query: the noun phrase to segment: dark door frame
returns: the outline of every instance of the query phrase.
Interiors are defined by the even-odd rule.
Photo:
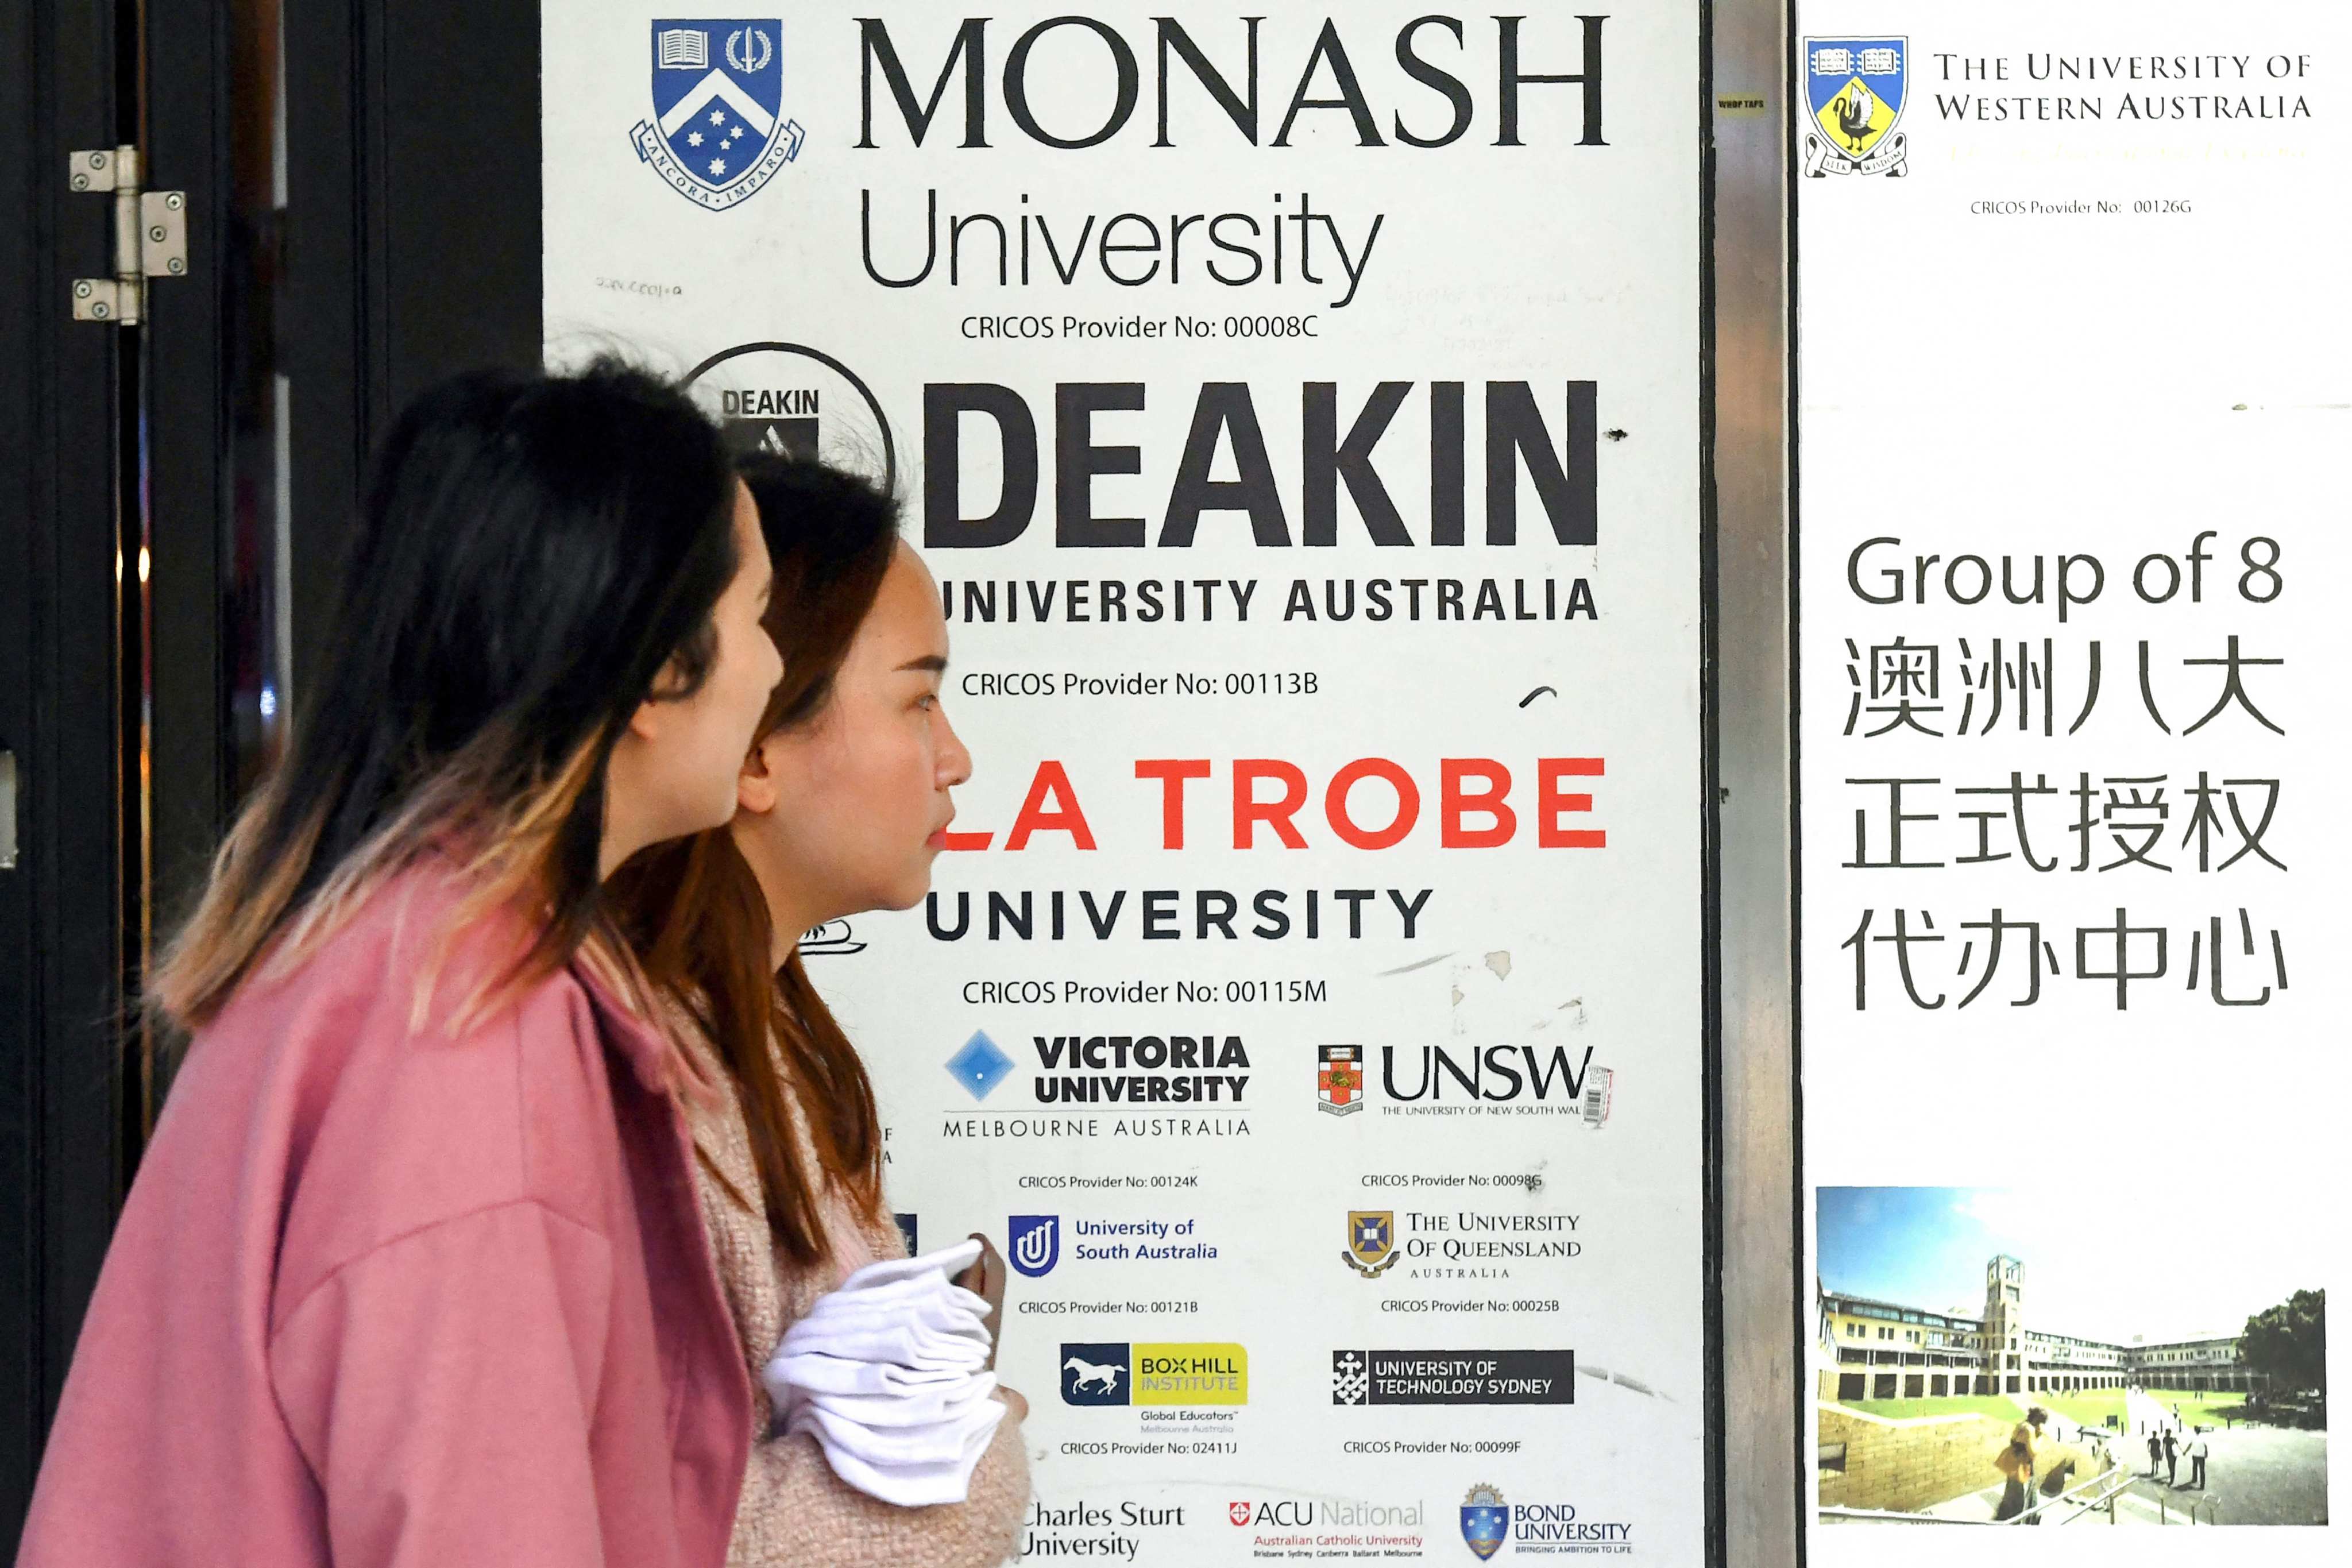
[[[127,871],[136,861],[135,818],[123,808],[127,732],[118,698],[132,672],[122,657],[125,605],[136,617],[136,576],[117,565],[125,535],[136,542],[135,508],[126,508],[115,458],[120,433],[136,418],[137,334],[69,318],[70,280],[112,274],[108,198],[67,189],[68,153],[136,140],[135,106],[117,90],[121,63],[113,0],[20,0],[0,9],[0,120],[11,150],[0,167],[0,743],[16,755],[18,858],[0,877],[0,1531],[12,1542],[24,1512],[41,1442],[103,1253],[119,1192],[123,1108],[119,1052]]]
[[[0,1542],[16,1541],[80,1321],[162,1085],[129,1027],[142,942],[187,906],[235,802],[225,585],[234,482],[228,401],[231,29],[215,0],[19,0],[0,9],[0,211],[25,216],[0,228],[0,734],[18,770],[18,864],[0,872]],[[363,457],[400,403],[441,374],[487,363],[535,364],[541,356],[539,7],[512,0],[468,8],[396,6],[384,0],[283,4],[288,205],[274,358],[290,382],[291,710],[299,724],[306,672],[331,642],[332,588]],[[187,193],[189,272],[149,289],[149,324],[136,331],[69,320],[69,280],[111,273],[106,199],[65,189],[68,151],[142,144],[148,186]],[[142,542],[152,549],[152,593],[143,605],[133,564]],[[148,753],[152,816],[137,798],[142,739]]]

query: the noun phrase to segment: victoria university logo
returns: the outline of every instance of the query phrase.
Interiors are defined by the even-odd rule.
[[[1906,175],[1906,138],[1895,130],[1906,100],[1907,38],[1868,38],[1806,39],[1803,59],[1808,120],[1803,139],[1805,172],[1808,176],[1851,175]]]
[[[640,121],[630,133],[639,157],[688,200],[710,211],[725,210],[755,194],[783,164],[795,159],[805,136],[798,121],[782,118],[781,20],[654,20],[652,26],[651,87],[654,118]]]

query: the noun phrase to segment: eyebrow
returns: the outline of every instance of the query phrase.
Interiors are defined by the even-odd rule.
[[[934,654],[920,657],[908,661],[897,668],[900,671],[919,671],[931,673],[943,673],[948,664],[946,656]]]

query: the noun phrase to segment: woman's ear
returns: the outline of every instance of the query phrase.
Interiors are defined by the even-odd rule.
[[[771,748],[778,744],[779,737],[772,734],[754,745],[748,752],[739,774],[737,794],[740,809],[757,816],[765,816],[776,810],[780,796],[775,758],[771,753]]]

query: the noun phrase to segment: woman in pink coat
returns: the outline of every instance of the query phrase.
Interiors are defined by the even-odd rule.
[[[728,820],[740,760],[782,667],[759,622],[771,575],[755,514],[709,421],[677,390],[604,365],[570,377],[504,373],[462,378],[426,395],[396,422],[362,497],[332,650],[279,770],[231,832],[203,900],[152,983],[154,1004],[194,1038],[121,1215],[51,1432],[18,1561],[28,1565],[719,1564],[744,1467],[750,1388],[703,1237],[670,1044],[647,1020],[625,948],[607,938],[603,878],[636,849]]]

